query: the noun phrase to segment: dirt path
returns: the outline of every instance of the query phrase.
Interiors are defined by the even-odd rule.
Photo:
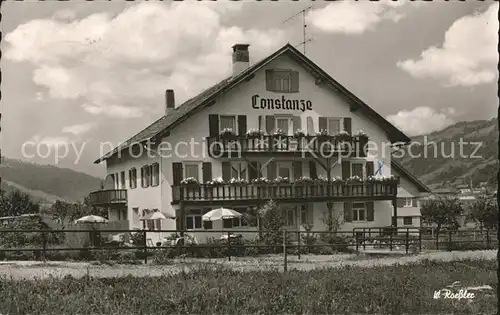
[[[66,275],[71,275],[75,277],[81,277],[87,275],[98,277],[113,277],[130,275],[137,276],[160,276],[166,274],[192,270],[201,264],[206,265],[220,265],[241,271],[283,269],[283,256],[269,256],[261,258],[233,258],[231,262],[226,259],[182,259],[175,260],[169,265],[96,265],[91,263],[77,262],[50,262],[46,263],[34,262],[0,262],[0,275],[15,279],[30,278],[62,277]],[[481,259],[496,260],[497,251],[492,249],[487,251],[445,252],[422,253],[418,255],[398,257],[372,258],[367,256],[345,255],[321,256],[302,256],[300,260],[295,256],[288,256],[288,269],[311,270],[316,268],[331,267],[339,267],[347,265],[364,267],[368,267],[398,264],[406,264],[426,259],[433,260],[447,261],[467,259]]]

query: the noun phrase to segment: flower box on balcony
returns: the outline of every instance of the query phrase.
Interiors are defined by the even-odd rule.
[[[229,185],[232,186],[244,186],[248,185],[248,181],[247,181],[244,179],[237,178],[233,178],[229,181]]]
[[[297,130],[296,132],[295,130],[294,137],[295,138],[300,139],[305,137],[306,136],[305,132],[301,130]]]
[[[183,179],[181,182],[181,186],[192,188],[195,187],[199,187],[200,185],[200,183],[196,179],[192,177],[190,177]]]
[[[252,139],[261,138],[263,135],[264,137],[264,132],[260,130],[256,129],[251,129],[247,131],[246,136],[248,139]]]
[[[236,139],[236,135],[231,128],[226,128],[222,130],[219,135],[219,138],[223,140],[234,140]]]

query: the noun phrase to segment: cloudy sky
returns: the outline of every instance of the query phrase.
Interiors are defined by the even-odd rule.
[[[99,142],[119,143],[141,130],[164,113],[164,89],[175,89],[177,104],[230,74],[231,65],[231,46],[239,41],[251,44],[251,62],[259,60],[288,42],[295,45],[302,41],[301,18],[282,23],[288,18],[309,5],[313,5],[307,16],[309,37],[313,39],[307,46],[307,55],[341,83],[410,136],[440,129],[459,120],[492,119],[499,105],[496,95],[497,65],[498,3],[486,1],[414,3],[406,2],[336,2],[332,3],[302,2],[218,2],[214,3],[124,2],[49,2],[5,2],[2,6],[2,30],[4,37],[2,44],[2,155],[47,164],[57,163],[53,154],[45,158],[23,156],[22,145],[29,141],[54,148],[61,144],[70,144],[67,158],[57,161],[58,165],[101,176],[105,175],[103,167],[91,164],[99,155]],[[42,157],[47,154],[47,147],[39,145]],[[26,147],[28,156],[34,153],[33,147]],[[76,161],[76,153],[81,151],[81,159]],[[65,151],[59,146],[61,156]]]

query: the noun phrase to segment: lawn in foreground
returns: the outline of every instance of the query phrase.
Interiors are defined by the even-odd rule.
[[[52,278],[41,280],[12,280],[4,277],[0,281],[0,312],[4,314],[126,314],[281,314],[326,314],[376,313],[393,314],[451,313],[456,314],[493,314],[496,310],[496,262],[484,260],[463,260],[450,262],[423,261],[422,263],[368,268],[350,267],[287,272],[269,271],[238,272],[221,268],[211,269],[205,266],[193,272],[157,277],[84,278],[78,279],[68,276],[64,278]],[[490,285],[495,290],[477,291],[474,300],[459,300],[433,299],[434,292],[456,281],[461,281],[460,287]]]

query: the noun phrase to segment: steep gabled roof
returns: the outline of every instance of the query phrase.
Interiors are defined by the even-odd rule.
[[[360,110],[370,119],[381,126],[387,133],[389,138],[392,143],[399,142],[407,143],[411,141],[407,136],[381,116],[366,104],[350,92],[304,55],[292,46],[287,44],[267,57],[253,65],[236,76],[232,76],[223,80],[194,97],[188,100],[165,116],[162,117],[143,130],[138,133],[94,162],[99,163],[113,156],[120,151],[135,143],[140,143],[152,139],[158,139],[167,134],[180,123],[186,119],[197,110],[210,105],[221,95],[227,92],[240,83],[251,79],[256,72],[281,55],[285,53],[298,62],[317,78],[318,82],[323,82],[327,84],[345,98],[351,107],[351,111]]]
[[[431,193],[431,190],[417,178],[407,170],[399,163],[395,160],[391,158],[391,166],[404,176],[419,189],[420,193],[421,192]]]

